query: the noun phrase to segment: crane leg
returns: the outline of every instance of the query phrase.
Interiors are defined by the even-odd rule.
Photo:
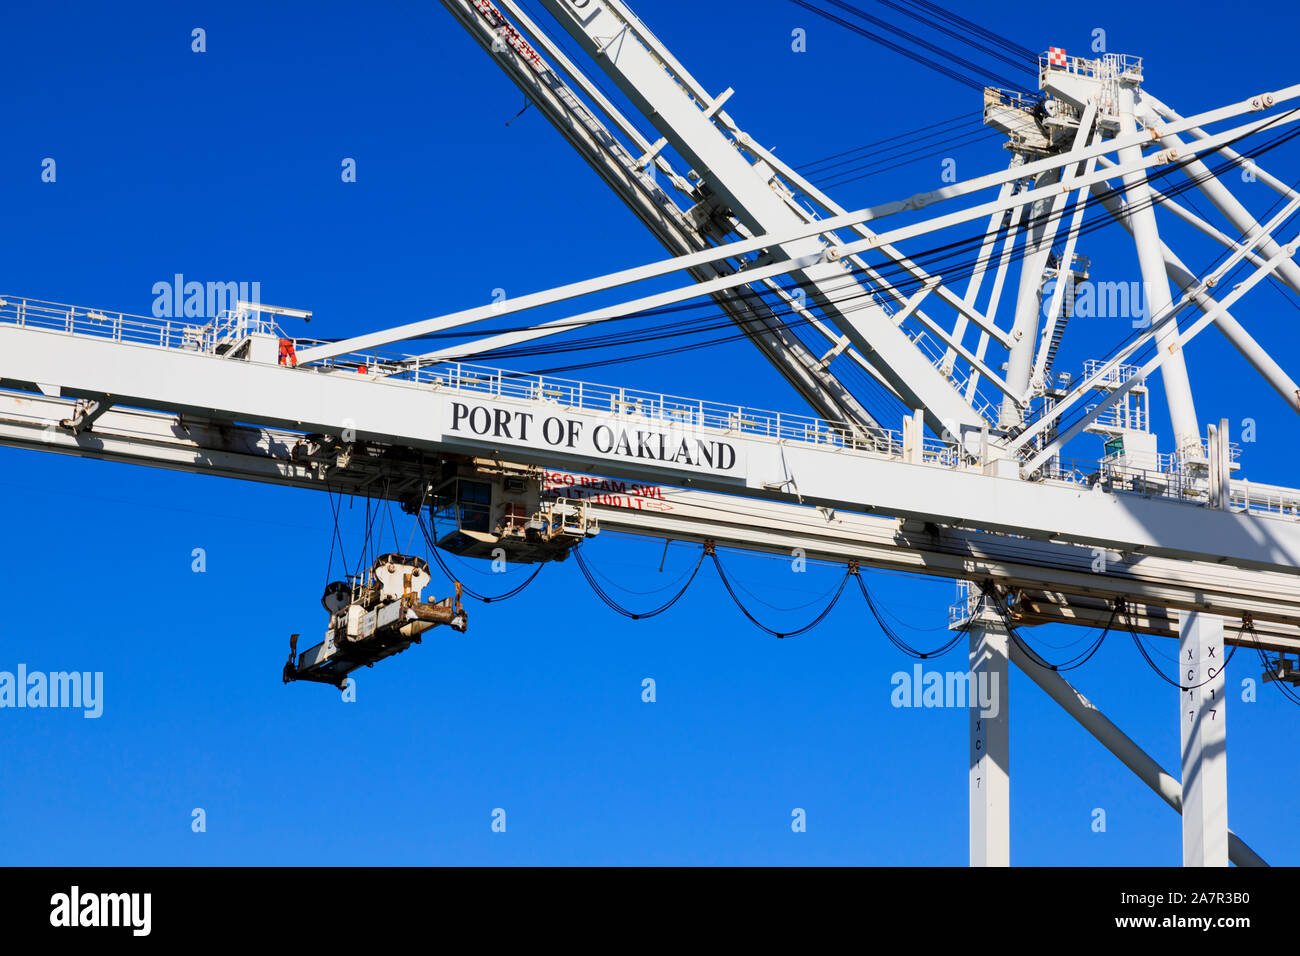
[[[968,702],[970,730],[970,863],[971,867],[1010,866],[1009,844],[1010,821],[1009,806],[1009,718],[1008,635],[1005,626],[991,610],[981,609],[969,628],[969,671],[971,682]]]
[[[1224,632],[1222,617],[1198,612],[1180,613],[1179,656],[1179,683],[1188,690],[1179,691],[1181,743],[1183,864],[1190,867],[1227,866],[1229,862],[1227,814],[1226,707],[1223,676]]]

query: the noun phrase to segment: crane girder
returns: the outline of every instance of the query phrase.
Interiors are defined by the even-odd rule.
[[[1025,483],[913,453],[913,462],[887,456],[828,434],[794,435],[804,418],[767,423],[768,433],[740,408],[735,419],[677,427],[642,410],[616,413],[583,406],[607,405],[602,393],[556,395],[553,379],[511,396],[468,372],[432,387],[357,374],[356,370],[300,368],[0,324],[0,444],[299,486],[406,497],[446,458],[490,458],[538,468],[656,481],[679,490],[673,514],[600,509],[603,526],[680,539],[712,539],[757,550],[786,551],[800,546],[814,556],[957,578],[989,579],[1008,587],[1092,595],[1166,607],[1214,607],[1282,624],[1300,624],[1300,527],[1294,519],[1243,515],[1196,504],[1062,482]],[[85,395],[111,396],[114,407],[102,413],[88,432],[63,426]],[[686,457],[665,461],[658,436],[686,443]],[[1191,572],[1225,576],[1217,586]],[[1136,575],[1121,588],[1104,581]]]
[[[1228,617],[1252,616],[1260,646],[1273,651],[1300,651],[1300,575],[1241,570],[1217,563],[1111,553],[1099,569],[1094,548],[924,522],[832,510],[792,502],[766,501],[676,487],[613,483],[621,492],[603,493],[610,481],[527,465],[423,452],[373,442],[340,443],[336,437],[123,407],[106,411],[89,433],[60,425],[78,400],[0,390],[0,445],[315,490],[408,502],[444,472],[446,462],[478,462],[485,474],[512,468],[544,481],[543,493],[558,496],[581,494],[604,530],[679,541],[712,541],[723,547],[785,555],[800,551],[807,559],[949,578],[985,581],[1017,593],[1012,609],[1025,625],[1057,623],[1104,627],[1115,601],[1124,601],[1139,632],[1162,636],[1177,636],[1177,609],[1215,608]]]

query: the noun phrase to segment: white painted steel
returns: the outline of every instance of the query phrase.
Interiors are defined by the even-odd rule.
[[[1183,814],[1182,788],[1178,780],[1174,778],[1129,737],[1120,730],[1097,706],[1074,687],[1061,674],[1046,669],[1032,661],[1025,652],[1013,642],[1010,648],[1010,660],[1071,716],[1174,810]],[[1233,832],[1227,830],[1228,851],[1231,861],[1239,866],[1267,866],[1264,860]]]
[[[1010,867],[1010,705],[1007,630],[991,610],[982,610],[968,632],[970,688],[968,692],[969,734],[970,866],[975,867]],[[984,708],[986,697],[992,704]]]
[[[1226,733],[1227,707],[1223,676],[1225,651],[1223,619],[1216,615],[1189,611],[1180,618],[1178,683],[1187,689],[1179,692],[1179,721],[1181,742],[1183,865],[1192,867],[1227,866],[1229,862],[1228,830]]]

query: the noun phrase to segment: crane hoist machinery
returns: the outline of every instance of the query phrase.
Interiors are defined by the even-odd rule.
[[[565,560],[574,546],[599,533],[598,523],[587,501],[560,497],[543,498],[543,473],[538,469],[474,459],[445,461],[438,481],[425,484],[418,498],[409,496],[402,501],[403,510],[422,518],[427,508],[437,548],[458,556],[504,560],[522,564]],[[462,633],[467,630],[468,616],[461,603],[462,585],[454,581],[455,595],[433,603],[423,603],[421,595],[431,580],[428,562],[419,556],[390,553],[379,556],[363,579],[330,582],[320,600],[330,619],[323,641],[298,655],[296,634],[291,637],[290,656],[283,673],[285,683],[301,680],[344,686],[349,672],[406,650],[432,628],[443,625]],[[325,442],[319,440],[308,446],[318,450]]]
[[[379,556],[362,580],[331,582],[320,600],[330,619],[322,642],[297,654],[297,634],[291,635],[289,659],[283,670],[284,683],[303,680],[345,687],[348,674],[361,666],[369,666],[421,642],[423,633],[442,625],[462,633],[468,628],[468,616],[461,602],[461,585],[456,582],[454,595],[430,604],[422,601],[422,593],[431,581],[429,564],[421,557],[392,553]]]
[[[793,166],[737,123],[748,93],[705,88],[622,0],[535,0],[550,18],[539,24],[518,0],[441,0],[441,4],[664,248],[668,258],[344,338],[316,340],[290,335],[273,320],[309,313],[244,302],[205,326],[152,317],[7,296],[0,298],[0,444],[397,502],[423,525],[431,552],[536,565],[563,559],[600,532],[753,551],[977,584],[950,611],[950,627],[968,632],[972,673],[998,674],[1004,701],[1014,663],[1184,817],[1185,861],[1254,863],[1259,859],[1227,830],[1223,644],[1273,653],[1269,681],[1289,693],[1300,669],[1300,488],[1247,480],[1219,392],[1220,415],[1198,416],[1185,348],[1234,349],[1290,413],[1300,411],[1300,386],[1256,337],[1244,298],[1266,282],[1286,297],[1300,293],[1300,191],[1264,168],[1300,130],[1300,83],[1184,115],[1153,95],[1139,57],[1012,50],[1023,78],[983,89],[982,125],[1005,138],[1005,167],[850,211],[825,192],[847,183]],[[1120,614],[1131,633],[1176,639],[1189,668],[1180,679],[1181,787],[1057,673],[1032,657],[1011,625],[1065,624],[1110,629]],[[735,326],[800,398],[808,414],[483,366],[516,347],[528,354],[582,347],[618,345],[714,322]],[[340,685],[351,671],[403,651],[436,625],[465,630],[460,594],[426,605],[429,567],[420,557],[389,553],[360,578],[332,583],[322,600],[330,621],[323,642],[299,655],[295,637],[283,677]],[[1008,861],[1009,746],[1004,705],[997,722],[971,718],[971,861]],[[1122,282],[1096,282],[1084,244],[1106,227],[1136,255]],[[628,330],[618,323],[703,309],[702,319]],[[1159,386],[1169,419],[1159,448],[1147,389]],[[1281,462],[1295,438],[1278,430],[1269,459]],[[942,122],[914,141],[963,138]],[[849,151],[881,164],[879,142]],[[1213,212],[1178,200],[1195,190]]]
[[[404,511],[412,516],[428,512],[439,548],[457,556],[492,559],[500,554],[511,562],[528,563],[565,560],[573,546],[599,533],[599,522],[585,501],[542,496],[544,469],[461,455],[446,455],[430,465],[418,457],[404,456],[394,447],[313,432],[294,441],[289,449],[292,460],[309,467],[318,479],[337,481],[346,488],[354,474],[373,481],[373,468],[410,473],[407,490],[399,497]],[[428,481],[429,470],[437,477]]]
[[[448,462],[441,482],[430,491],[428,508],[437,547],[457,556],[490,559],[501,557],[511,562],[527,564],[565,560],[574,546],[599,534],[599,525],[587,501],[560,497],[543,498],[541,469],[515,468],[472,458],[463,462]],[[403,508],[414,514],[409,498]]]

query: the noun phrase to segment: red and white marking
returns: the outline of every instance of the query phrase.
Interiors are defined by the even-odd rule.
[[[1066,51],[1062,48],[1050,47],[1048,53],[1048,65],[1052,67],[1066,68],[1067,64],[1067,58]]]
[[[586,500],[596,504],[636,510],[667,512],[675,510],[667,500],[664,487],[602,477],[546,471],[542,493],[566,498]]]

